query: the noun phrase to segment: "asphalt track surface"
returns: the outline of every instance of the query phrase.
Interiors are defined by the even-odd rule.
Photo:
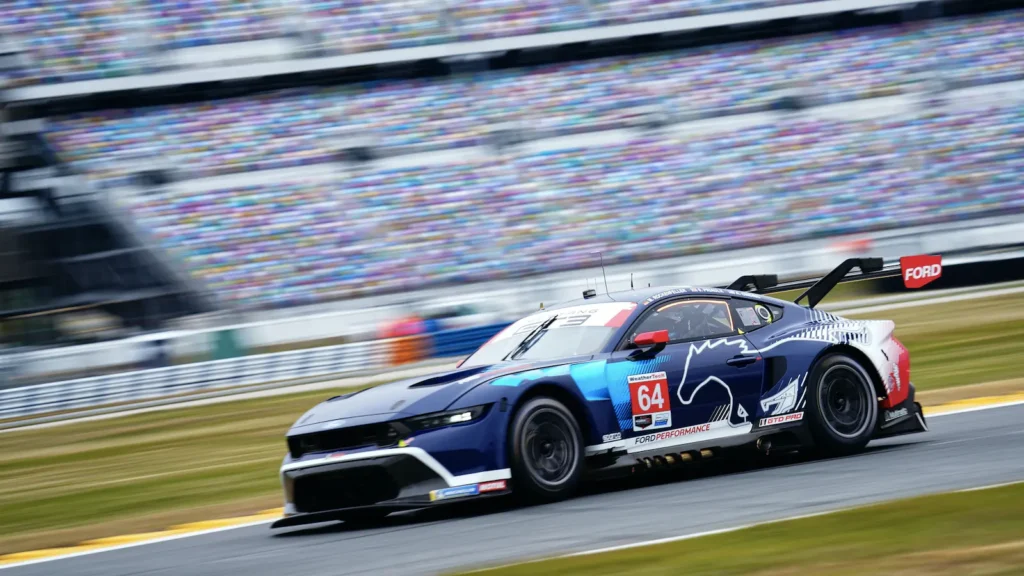
[[[676,474],[666,478],[609,483],[589,488],[584,496],[557,504],[524,508],[499,503],[396,514],[370,528],[335,523],[273,531],[265,524],[5,569],[2,576],[59,575],[94,576],[143,575],[278,576],[283,575],[426,574],[481,567],[675,536],[925,494],[1024,480],[1024,404],[931,418],[929,432],[871,443],[866,454],[838,459],[810,461],[787,459],[761,467],[727,465],[695,474]]]

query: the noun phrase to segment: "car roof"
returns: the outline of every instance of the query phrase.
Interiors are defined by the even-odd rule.
[[[581,298],[559,303],[553,306],[544,308],[548,310],[555,310],[570,307],[591,304],[617,302],[633,302],[641,305],[646,301],[660,295],[664,296],[709,295],[708,289],[690,286],[670,286],[668,287],[647,287],[613,292],[605,294],[599,294],[590,298]],[[725,291],[721,291],[721,295],[730,295]],[[715,287],[715,291],[721,290]]]

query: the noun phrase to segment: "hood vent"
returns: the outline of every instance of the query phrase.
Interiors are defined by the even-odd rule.
[[[330,402],[343,399],[349,398],[366,390],[366,388],[348,393],[332,397],[326,400],[326,402]]]
[[[443,385],[460,379],[467,378],[485,371],[489,367],[485,366],[481,366],[465,370],[458,370],[453,372],[442,374],[424,379],[409,386],[409,388],[419,388]]]

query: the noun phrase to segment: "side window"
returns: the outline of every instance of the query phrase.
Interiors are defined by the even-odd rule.
[[[733,308],[735,311],[740,329],[745,332],[750,332],[772,323],[781,318],[783,309],[777,306],[745,300],[737,299],[732,302]]]
[[[669,332],[670,342],[694,340],[732,335],[737,332],[727,302],[720,300],[698,299],[688,299],[665,303],[648,313],[641,322],[634,327],[629,336],[630,343],[638,333],[665,330]]]

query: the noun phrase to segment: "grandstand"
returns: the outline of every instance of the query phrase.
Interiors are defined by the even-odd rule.
[[[25,102],[23,114],[49,116],[45,137],[68,167],[111,193],[112,199],[228,307],[265,308],[568,270],[602,250],[608,262],[626,262],[1009,213],[1024,210],[1024,107],[1020,98],[985,103],[962,96],[1016,84],[1024,80],[1024,10],[960,14],[947,3],[947,17],[918,19],[917,12],[883,16],[838,12],[817,23],[773,24],[753,30],[702,29],[664,43],[625,40],[610,47],[524,54],[504,52],[466,63],[437,61],[425,67],[356,69],[336,82],[290,80],[212,91],[121,92],[97,101],[79,81],[151,74],[167,68],[156,55],[217,45],[248,45],[305,31],[316,38],[317,54],[349,54],[575,30],[581,33],[634,22],[677,20],[682,25],[709,14],[740,17],[754,10],[832,3],[604,0],[574,2],[459,0],[445,4],[411,1],[203,2],[76,2],[77,19],[61,19],[58,4],[21,0],[0,21],[0,31],[23,39],[29,62],[11,75],[15,87],[65,83],[79,95],[58,103]],[[157,161],[170,185],[139,185]],[[938,89],[948,103],[921,105],[915,94]]]

